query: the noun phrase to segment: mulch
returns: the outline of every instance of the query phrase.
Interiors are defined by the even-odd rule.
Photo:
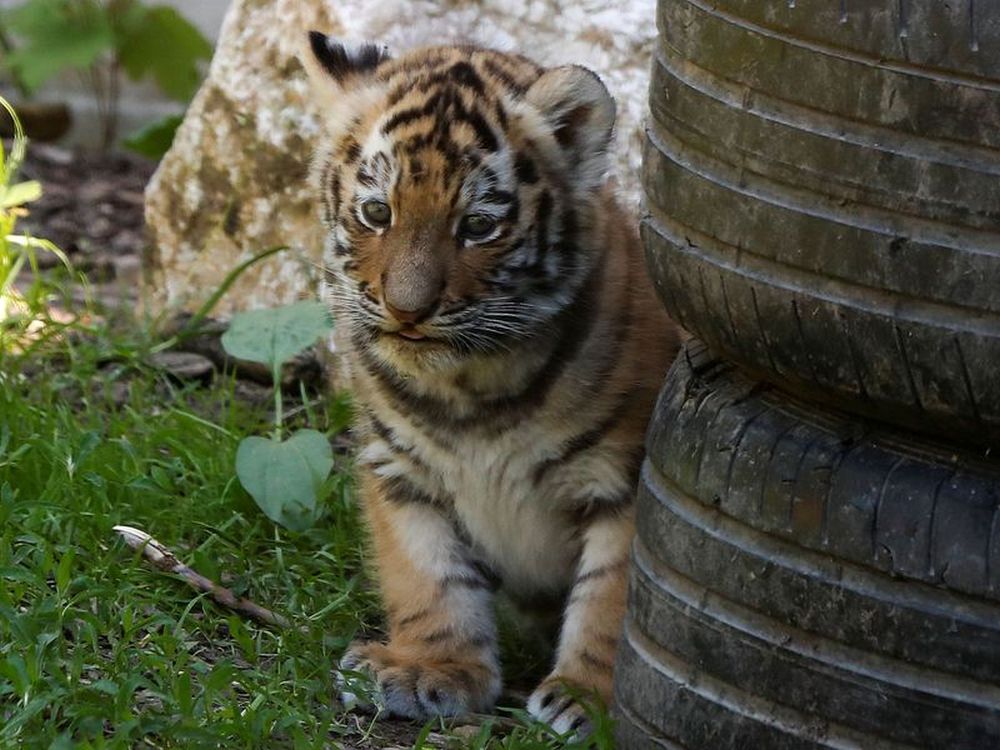
[[[144,226],[144,190],[155,169],[155,163],[141,157],[119,152],[104,154],[70,150],[45,144],[31,143],[18,178],[37,180],[43,185],[43,196],[29,206],[29,214],[18,224],[21,230],[53,242],[68,255],[75,269],[86,275],[100,301],[113,304],[117,293],[124,297],[123,302],[132,302],[138,292],[143,253],[146,242]],[[42,252],[38,261],[43,268],[58,265],[58,258]]]

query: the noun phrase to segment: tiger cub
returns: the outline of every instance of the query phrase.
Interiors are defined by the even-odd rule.
[[[528,711],[559,731],[587,732],[585,710],[571,697],[592,693],[609,700],[614,659],[625,608],[627,558],[634,527],[633,497],[648,415],[679,340],[644,271],[634,219],[619,208],[606,176],[615,111],[612,98],[596,74],[576,65],[544,69],[523,57],[470,46],[424,48],[394,59],[374,45],[352,50],[314,31],[306,61],[326,130],[314,169],[328,235],[325,263],[330,299],[358,404],[359,471],[364,508],[371,531],[389,633],[387,643],[355,643],[343,658],[340,669],[367,672],[386,711],[412,719],[490,709],[502,689],[492,599],[500,587],[522,602],[557,597],[564,614],[553,671],[529,697]]]

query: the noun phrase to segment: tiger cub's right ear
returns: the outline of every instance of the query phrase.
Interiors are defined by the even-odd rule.
[[[386,47],[367,43],[353,48],[349,48],[329,36],[318,31],[310,31],[308,36],[310,51],[303,62],[312,77],[323,76],[328,84],[330,77],[337,84],[342,87],[348,84],[352,78],[373,72],[379,65],[392,57]]]

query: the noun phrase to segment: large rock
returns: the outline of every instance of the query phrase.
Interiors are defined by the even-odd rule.
[[[240,309],[278,304],[314,293],[321,254],[321,227],[306,177],[310,155],[319,132],[305,76],[296,58],[306,29],[317,28],[353,41],[376,40],[399,50],[419,45],[470,41],[501,49],[523,52],[545,64],[581,63],[600,73],[619,102],[617,156],[621,190],[626,200],[637,203],[641,134],[655,21],[655,0],[623,0],[610,10],[605,0],[333,0],[233,0],[207,80],[192,104],[173,146],[147,189],[147,216],[153,246],[149,263],[150,303],[154,313],[194,309],[215,290],[230,270],[259,251],[284,243],[292,247],[244,274],[214,311],[223,316]]]
[[[317,259],[321,238],[307,183],[308,162],[319,127],[306,105],[308,85],[296,57],[301,36],[310,28],[338,29],[326,3],[297,0],[234,0],[226,18],[207,80],[195,98],[172,146],[146,190],[146,215],[152,247],[148,265],[149,299],[154,312],[196,308],[218,287],[228,272],[241,262],[270,247],[287,244],[292,248],[244,273],[215,311],[224,315],[237,309],[270,305],[289,299],[313,285],[309,259]]]

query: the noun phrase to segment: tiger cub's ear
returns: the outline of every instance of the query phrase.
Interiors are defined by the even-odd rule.
[[[566,162],[577,177],[577,184],[586,189],[595,189],[603,184],[608,164],[607,153],[611,143],[615,117],[615,102],[598,75],[583,66],[567,65],[548,70],[535,81],[524,96],[541,113],[551,128],[558,147],[565,153]]]
[[[351,48],[318,31],[309,31],[309,52],[303,55],[303,62],[307,70],[314,79],[318,76],[324,77],[327,84],[330,80],[342,87],[348,84],[352,78],[373,72],[383,62],[391,58],[386,47],[368,43]]]

